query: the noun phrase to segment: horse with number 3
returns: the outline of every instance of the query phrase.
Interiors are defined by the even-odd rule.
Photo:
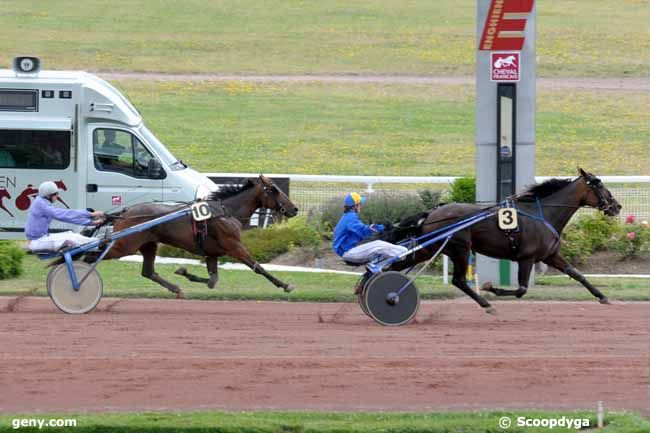
[[[526,294],[532,268],[536,262],[543,262],[561,271],[580,283],[603,304],[608,304],[608,299],[560,255],[561,232],[578,209],[585,206],[596,208],[609,216],[619,215],[621,206],[597,177],[579,168],[579,176],[575,179],[553,179],[533,186],[506,201],[507,206],[496,212],[493,218],[488,218],[455,233],[441,251],[451,259],[454,266],[452,283],[475,301],[489,313],[495,311],[488,301],[468,286],[466,276],[470,250],[494,258],[510,260],[518,263],[518,290],[497,288],[486,282],[482,289],[498,296],[515,296],[519,299]],[[487,209],[475,204],[450,203],[423,214],[405,219],[384,234],[383,239],[392,242],[409,237],[417,237],[445,226],[465,219]],[[420,250],[404,259],[393,263],[388,270],[400,271],[431,258],[442,244],[438,242]]]

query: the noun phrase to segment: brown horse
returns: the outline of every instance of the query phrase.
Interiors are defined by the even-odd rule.
[[[261,208],[267,209],[284,217],[290,218],[297,215],[298,209],[290,200],[288,196],[283,192],[268,178],[261,176],[257,178],[251,178],[245,179],[242,185],[227,185],[211,195],[209,199],[220,201],[229,216],[236,218],[242,225],[244,229],[248,228],[252,216]],[[189,281],[206,283],[210,289],[214,287],[218,278],[218,270],[217,263],[212,263],[212,258],[207,257],[206,262],[210,275],[209,279],[196,276],[188,272],[186,268],[182,267],[176,270],[176,274],[186,277]]]
[[[489,313],[494,311],[489,302],[470,288],[465,280],[470,250],[491,257],[518,262],[518,290],[498,289],[487,282],[482,289],[498,296],[514,296],[521,298],[527,291],[531,271],[534,264],[541,261],[563,272],[582,284],[602,303],[608,303],[607,297],[587,281],[585,277],[568,263],[560,254],[560,234],[572,216],[581,206],[595,207],[611,217],[620,213],[621,206],[597,177],[579,169],[579,177],[573,180],[552,179],[541,184],[530,187],[527,191],[512,198],[512,202],[518,212],[518,230],[509,232],[501,230],[498,225],[496,215],[473,225],[456,233],[442,251],[452,260],[454,267],[452,283],[473,299]],[[474,204],[451,203],[435,209],[424,215],[417,216],[401,222],[383,236],[384,240],[394,242],[405,235],[418,236],[431,232],[485,210],[485,208]],[[390,266],[391,270],[401,270],[429,259],[443,242],[437,242]]]
[[[155,260],[158,243],[164,243],[206,257],[206,264],[210,277],[206,282],[211,289],[216,285],[218,278],[218,257],[228,255],[242,262],[257,273],[261,274],[278,287],[282,287],[287,292],[291,291],[292,287],[269,274],[259,263],[254,260],[240,240],[242,225],[237,219],[229,215],[221,200],[219,191],[211,195],[207,200],[214,216],[206,223],[205,230],[199,230],[205,234],[201,240],[197,240],[191,214],[117,240],[104,259],[114,259],[141,252],[143,259],[142,276],[156,282],[182,298],[184,293],[178,286],[160,277],[155,271]],[[126,209],[120,213],[114,225],[114,231],[119,231],[181,209],[187,204],[173,205],[157,203],[142,203]],[[260,175],[259,179],[251,180],[241,189],[242,193],[259,188],[265,192],[264,205],[279,209],[287,217],[295,216],[298,210],[270,179]],[[84,261],[93,262],[97,253],[85,255]],[[276,201],[274,206],[271,201],[271,196]]]

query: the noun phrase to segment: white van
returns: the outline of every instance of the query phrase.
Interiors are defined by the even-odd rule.
[[[141,202],[154,201],[190,201],[203,197],[218,187],[205,176],[188,167],[180,161],[147,129],[138,111],[120,92],[107,82],[91,74],[78,71],[40,71],[40,60],[34,57],[19,57],[14,60],[13,70],[0,70],[0,239],[22,239],[29,208],[36,195],[39,184],[46,180],[56,181],[62,191],[60,206],[72,208],[92,208],[97,210],[112,211]],[[52,224],[53,231],[67,229],[65,224]]]

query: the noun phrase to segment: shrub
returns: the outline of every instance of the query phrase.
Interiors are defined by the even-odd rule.
[[[199,260],[203,260],[203,257],[192,253],[180,248],[174,247],[169,245],[161,244],[158,249],[157,255],[162,257],[185,258],[195,259]]]
[[[476,179],[473,177],[462,177],[456,179],[452,184],[449,199],[451,202],[470,203],[476,203]]]
[[[576,228],[582,231],[585,235],[591,247],[592,251],[598,251],[607,249],[608,245],[613,237],[619,229],[619,224],[616,219],[607,216],[599,212],[589,215],[585,215],[578,218],[575,223]]]
[[[296,247],[311,247],[316,248],[322,241],[317,229],[309,224],[306,217],[296,217],[279,224],[275,224],[265,229],[261,229],[257,228],[248,230],[242,233],[242,241],[255,260],[259,262],[267,262],[281,254],[285,253]],[[224,257],[224,261],[231,261],[235,260],[228,257]]]
[[[25,255],[24,250],[14,242],[6,241],[0,241],[0,280],[13,278],[18,276],[23,273],[22,261]]]
[[[303,247],[316,247],[320,244],[321,236],[317,228],[308,222],[307,217],[296,217],[281,223],[274,224],[265,229],[253,228],[242,232],[241,237],[242,242],[257,262],[266,262],[298,246]],[[203,260],[202,256],[195,255],[182,249],[166,245],[161,245],[158,251],[158,256],[188,258]],[[226,256],[220,260],[232,262],[236,260]]]
[[[562,236],[561,253],[564,258],[573,264],[583,264],[589,256],[593,253],[592,245],[584,232],[574,225],[570,225],[563,231]]]
[[[320,226],[325,237],[331,239],[333,235],[333,230],[343,213],[342,197],[333,197],[325,202],[321,209],[310,215],[310,219],[319,221],[318,225]]]
[[[382,224],[396,222],[406,216],[410,216],[423,211],[427,208],[422,201],[421,196],[406,192],[405,193],[397,192],[382,192],[373,194],[364,205],[360,214],[360,218],[367,224],[378,223]]]
[[[600,213],[595,213],[590,215],[584,215],[578,218],[563,231],[561,253],[567,260],[574,264],[584,263],[593,252],[607,249],[611,244],[617,233],[620,231],[618,222],[614,218],[608,217]]]
[[[418,191],[418,195],[419,195],[423,205],[425,209],[432,209],[439,205],[441,200],[441,191],[437,190],[431,190],[427,189]]]
[[[440,192],[432,190],[422,190],[415,194],[407,192],[382,192],[371,195],[363,206],[360,217],[365,224],[379,223],[383,224],[396,222],[403,218],[434,207],[440,202]],[[325,234],[331,236],[331,233],[338,222],[343,213],[342,198],[336,197],[327,201],[319,213],[320,217],[319,219]],[[311,217],[316,219],[316,215]]]
[[[612,248],[621,254],[624,259],[632,258],[637,256],[642,252],[650,251],[650,227],[647,222],[637,222],[635,216],[628,216],[624,225],[622,225],[616,234],[615,238],[611,244]]]

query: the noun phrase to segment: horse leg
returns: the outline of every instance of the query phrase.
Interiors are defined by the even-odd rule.
[[[517,290],[503,289],[493,287],[491,283],[485,283],[481,289],[482,290],[495,294],[497,296],[515,296],[519,298],[523,297],[526,293],[528,288],[528,284],[534,261],[533,259],[518,261],[518,283],[519,287]]]
[[[207,284],[209,289],[213,289],[216,285],[218,281],[218,258],[208,256],[210,257],[206,257],[206,265],[208,272],[210,276]]]
[[[255,273],[260,274],[273,283],[277,287],[283,288],[285,292],[289,293],[293,290],[292,286],[281,281],[273,276],[264,269],[258,262],[253,259],[245,248],[240,242],[236,242],[233,248],[224,249],[226,250],[228,255],[239,260],[254,271]]]
[[[451,253],[453,252],[446,253],[453,262],[454,268],[452,280],[452,284],[457,287],[481,306],[487,313],[494,314],[496,311],[487,300],[478,294],[467,285],[466,276],[468,264],[467,259],[469,251],[466,251],[462,253]]]
[[[184,298],[184,294],[180,288],[174,284],[167,281],[158,275],[155,271],[155,256],[157,249],[157,243],[153,242],[150,242],[143,245],[139,249],[143,256],[143,265],[141,275],[144,277],[156,282],[175,294],[178,299]]]
[[[210,277],[206,278],[200,277],[190,273],[188,271],[185,267],[178,268],[174,273],[183,276],[189,280],[189,281],[202,283],[207,284],[208,288],[213,289],[218,281],[218,260],[216,257],[212,257],[208,256],[206,259],[206,266],[208,270]]]
[[[609,304],[608,298],[596,288],[577,270],[573,267],[558,253],[557,253],[542,261],[545,263],[563,272],[586,287],[592,295],[599,299],[600,304]]]

